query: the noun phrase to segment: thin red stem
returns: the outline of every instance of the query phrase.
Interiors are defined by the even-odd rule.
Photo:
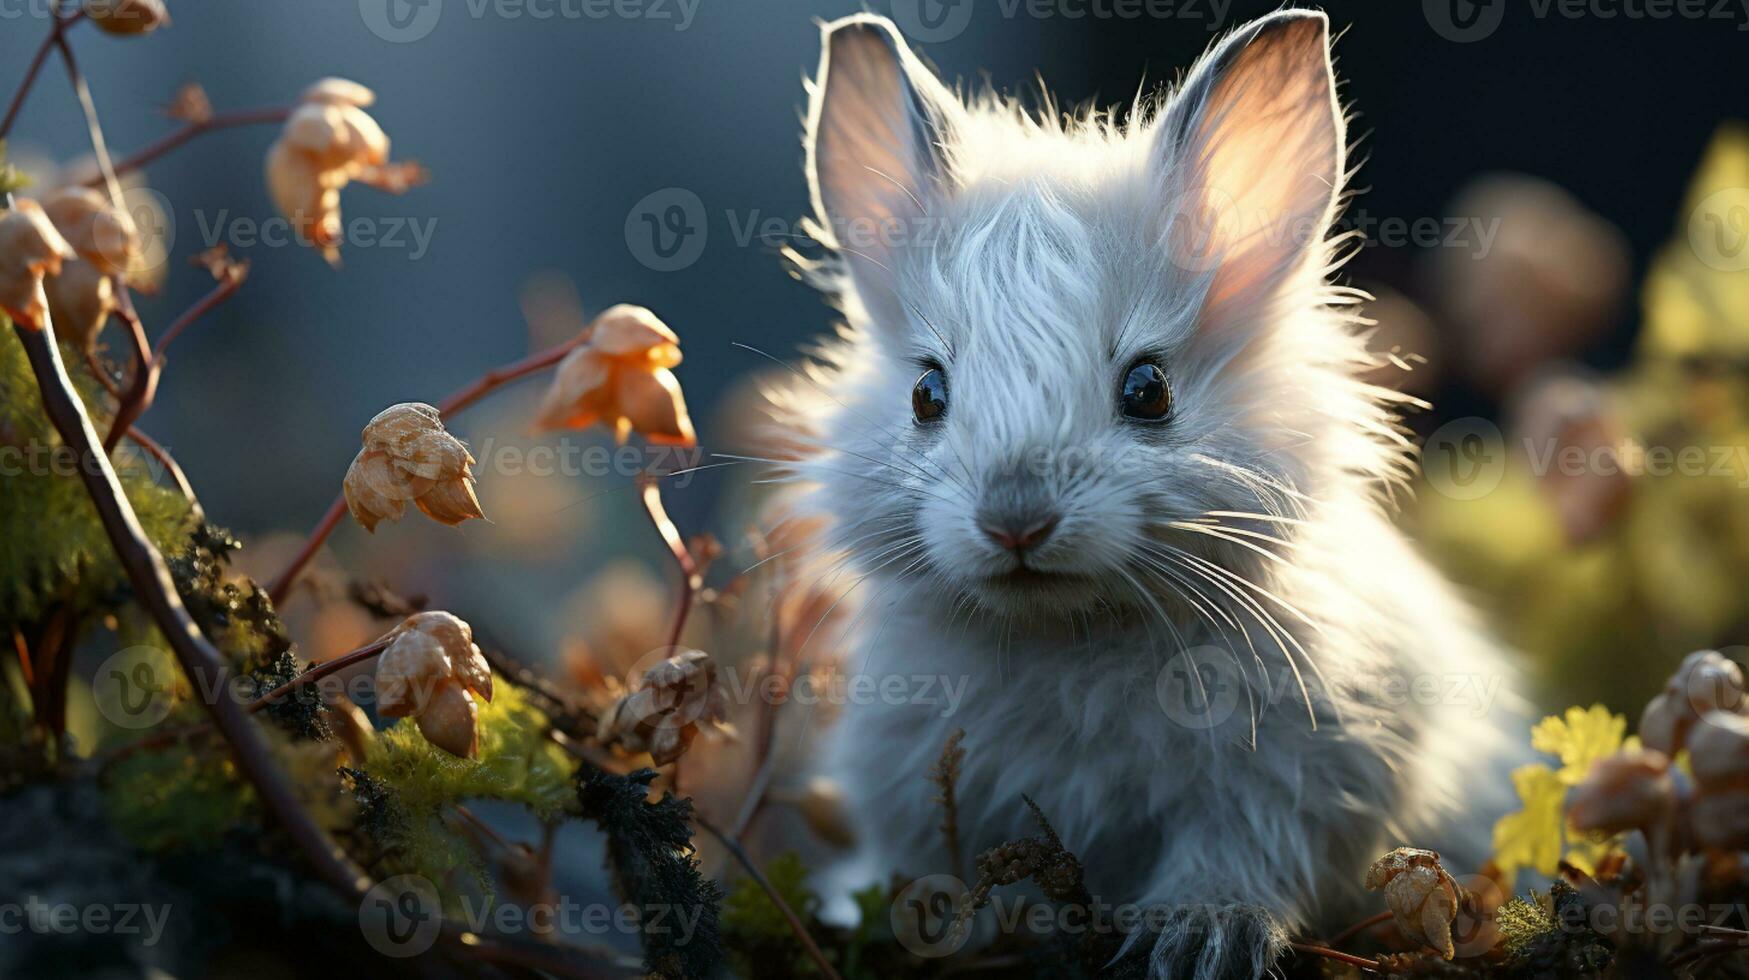
[[[668,647],[671,651],[678,647],[688,615],[698,591],[702,585],[702,576],[676,525],[667,514],[661,498],[659,481],[641,476],[642,501],[656,529],[673,556],[682,574],[681,592],[675,617],[668,640]]]
[[[1345,953],[1326,947],[1308,943],[1294,942],[1289,944],[1292,949],[1302,954],[1324,958],[1366,970],[1377,971],[1381,969],[1381,965],[1378,961]]]
[[[299,551],[269,587],[269,597],[276,607],[283,603],[296,577],[314,556],[347,512],[346,500],[343,494],[337,497],[308,536]]]
[[[314,665],[288,682],[262,695],[247,705],[247,710],[251,713],[257,712],[297,689],[319,680],[336,672],[379,655],[387,648],[392,639],[392,633],[379,638],[365,646]]]
[[[1339,947],[1345,942],[1372,927],[1393,920],[1394,914],[1388,910],[1374,915],[1355,923],[1338,933],[1328,941],[1327,945],[1331,947]]]
[[[160,373],[152,357],[151,346],[142,323],[133,305],[128,290],[119,284],[117,316],[125,326],[134,365],[128,389],[119,404],[108,433],[102,442],[105,452],[111,452],[131,425],[140,417],[153,401]]]
[[[729,850],[767,895],[786,920],[790,928],[821,972],[829,980],[842,980],[839,975],[792,908],[757,866],[737,839],[725,834],[706,818],[695,810],[695,821]]]
[[[447,419],[471,406],[492,393],[510,384],[544,370],[556,364],[573,349],[586,341],[591,331],[585,330],[575,338],[484,374],[473,382],[448,396],[437,405],[441,416]],[[284,601],[297,577],[348,512],[344,493],[338,495],[322,518],[312,530],[297,554],[270,586],[269,595],[276,607]]]
[[[63,18],[57,13],[49,35],[44,38],[34,55],[21,84],[14,96],[0,125],[0,139],[6,138],[18,116],[50,52],[66,29],[84,17],[83,9]]]
[[[56,31],[52,38],[60,52],[72,86],[87,123],[88,134],[100,175],[91,184],[103,183],[112,205],[122,207],[122,192],[103,132],[98,112],[88,84],[80,70],[72,50],[61,31]]]
[[[143,167],[199,136],[209,132],[248,125],[279,123],[285,121],[292,111],[290,107],[271,107],[251,110],[240,110],[217,114],[204,121],[190,123],[118,162],[113,166],[116,174],[124,174]],[[98,182],[94,180],[88,183],[94,185]]]
[[[190,326],[206,314],[236,294],[245,280],[244,275],[226,275],[213,289],[180,315],[165,331],[156,344],[154,361],[156,369],[161,371],[165,361],[165,352],[169,345]]]

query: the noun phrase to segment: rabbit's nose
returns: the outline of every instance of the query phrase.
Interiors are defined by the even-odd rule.
[[[1019,556],[1043,543],[1054,532],[1060,521],[1060,516],[1052,514],[1041,518],[1034,518],[1023,521],[993,521],[981,522],[979,527],[989,538],[1003,548]]]

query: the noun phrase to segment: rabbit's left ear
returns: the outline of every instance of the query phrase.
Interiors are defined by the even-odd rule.
[[[930,202],[938,198],[947,179],[944,150],[957,100],[911,52],[890,21],[863,13],[826,25],[821,66],[813,85],[807,132],[808,171],[817,218],[842,256],[868,315],[880,326],[895,331],[907,320],[894,277],[896,250],[929,239]]]
[[[1205,321],[1233,301],[1261,301],[1315,263],[1319,274],[1327,255],[1325,239],[1336,214],[1345,165],[1346,125],[1336,97],[1327,17],[1319,11],[1285,10],[1250,23],[1211,49],[1190,73],[1161,121],[1153,157],[1167,238],[1174,262],[1191,271],[1214,275],[1205,305]]]

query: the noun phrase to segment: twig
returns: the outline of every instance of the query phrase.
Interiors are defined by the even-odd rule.
[[[1295,951],[1304,955],[1316,956],[1374,972],[1381,970],[1381,965],[1378,961],[1345,953],[1316,944],[1297,942],[1292,942],[1288,945]]]
[[[488,372],[475,381],[453,393],[437,405],[441,416],[447,419],[501,388],[554,365],[574,348],[587,340],[590,332],[586,330],[577,337],[521,360]],[[269,586],[270,600],[277,606],[283,603],[297,577],[338,525],[348,510],[343,493],[338,495],[321,519],[309,534],[300,550]]]
[[[227,276],[213,289],[178,317],[165,332],[154,351],[124,285],[118,282],[118,296],[124,298],[118,309],[118,316],[128,328],[127,332],[135,364],[133,377],[126,395],[122,398],[105,443],[106,450],[112,450],[122,434],[152,406],[166,361],[165,348],[193,323],[235,294],[244,280],[242,276]]]
[[[678,529],[666,511],[661,498],[659,481],[640,474],[641,496],[642,502],[656,529],[673,556],[682,574],[682,589],[667,645],[671,651],[678,647],[684,626],[698,590],[702,587],[702,575]]]
[[[166,349],[181,333],[207,313],[233,296],[245,281],[246,274],[225,275],[213,289],[185,311],[168,327],[155,345],[154,368],[161,371],[166,359]]]
[[[174,484],[190,505],[194,518],[198,521],[204,519],[204,513],[190,482],[174,458],[165,448],[134,426],[129,426],[126,436],[152,456],[157,463],[162,466]]]
[[[154,366],[149,340],[126,287],[122,286],[117,292],[118,305],[116,314],[126,328],[133,364],[129,385],[119,404],[108,433],[103,442],[105,452],[113,451],[121,436],[144,412],[154,399],[159,373]]]
[[[252,110],[240,110],[216,114],[207,120],[192,122],[115,164],[115,173],[124,174],[141,168],[202,134],[212,131],[255,124],[283,123],[292,111],[290,107],[272,107]]]
[[[1331,938],[1326,944],[1331,947],[1340,947],[1344,942],[1377,925],[1392,921],[1395,915],[1389,911],[1385,911],[1366,918],[1344,929]]]
[[[85,12],[81,9],[65,17],[61,16],[58,11],[54,13],[54,23],[48,36],[42,41],[34,55],[21,84],[14,96],[0,125],[0,139],[4,139],[9,133],[50,52],[66,29],[84,17]]]
[[[45,411],[66,444],[80,456],[79,475],[95,505],[105,531],[142,607],[150,614],[198,691],[228,691],[230,672],[222,655],[206,638],[181,602],[166,564],[143,530],[95,433],[62,362],[49,317],[44,316],[41,330],[15,324],[14,329],[26,351],[40,390]],[[363,897],[369,878],[304,810],[294,789],[278,769],[265,738],[240,705],[228,697],[203,698],[205,709],[232,747],[240,768],[269,812],[284,826],[321,878],[355,899]]]
[[[787,921],[792,931],[803,945],[810,957],[829,980],[842,980],[794,911],[756,865],[737,839],[723,833],[707,818],[695,810],[694,815],[697,823],[729,850],[770,899]]]
[[[52,40],[60,52],[70,80],[86,120],[89,138],[100,175],[92,184],[102,183],[106,188],[111,204],[119,208],[123,205],[121,187],[109,152],[95,104],[88,85],[78,66],[71,48],[64,36],[64,29],[57,29],[52,35]]]
[[[197,690],[228,691],[231,670],[182,604],[164,559],[150,541],[126,497],[61,360],[50,317],[44,316],[40,329],[14,324],[35,375],[45,411],[66,444],[80,456],[79,473],[138,601],[154,621]],[[303,808],[296,791],[274,761],[268,742],[242,705],[228,697],[203,698],[203,706],[228,743],[241,771],[270,815],[281,824],[318,877],[351,902],[363,902],[374,882]],[[446,920],[437,935],[446,950],[468,958],[536,967],[564,977],[607,976],[612,965],[574,948],[514,941],[479,935]]]
[[[387,648],[393,637],[393,631],[365,646],[314,665],[291,680],[269,691],[247,704],[247,711],[255,713],[297,689],[341,670],[379,655]]]
[[[135,426],[129,426],[125,435],[156,460],[188,502],[196,521],[203,519],[203,512],[191,483],[177,462],[166,449]],[[87,349],[82,352],[89,371],[99,383],[119,404],[124,396],[121,389],[101,363],[93,350]]]

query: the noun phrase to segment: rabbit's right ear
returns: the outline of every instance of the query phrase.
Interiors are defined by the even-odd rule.
[[[821,66],[812,87],[806,146],[813,207],[830,245],[840,253],[868,316],[890,330],[907,320],[893,271],[896,250],[931,240],[930,211],[948,179],[943,147],[958,101],[910,51],[894,26],[884,18],[863,13],[825,25]]]

